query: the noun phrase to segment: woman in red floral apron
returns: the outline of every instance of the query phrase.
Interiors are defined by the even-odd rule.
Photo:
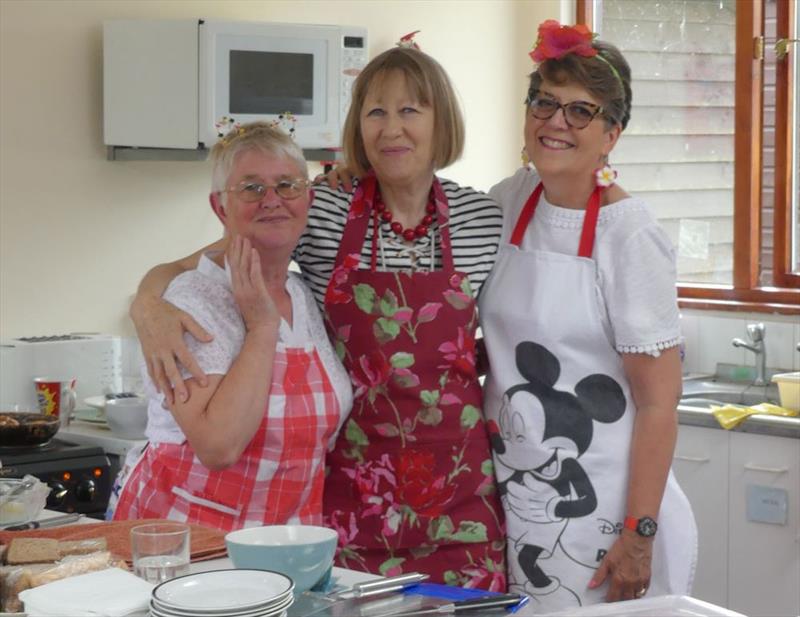
[[[293,256],[324,310],[328,332],[356,390],[353,410],[329,456],[323,503],[325,521],[340,533],[337,565],[386,575],[416,571],[428,573],[433,581],[505,591],[504,520],[496,487],[475,362],[476,296],[493,263],[502,225],[500,209],[483,194],[435,177],[435,171],[457,161],[463,149],[463,121],[449,79],[437,62],[417,49],[398,46],[374,58],[356,79],[343,139],[348,168],[365,178],[355,195],[317,186],[308,227]],[[192,266],[192,258],[160,267],[149,274],[134,308],[142,346],[158,359],[153,369],[165,390],[182,387],[174,372],[175,358],[190,361],[181,344],[165,342],[190,321],[156,299],[165,278]]]
[[[438,65],[418,51],[398,49],[380,55],[367,66],[354,84],[353,101],[345,130],[345,151],[354,171],[364,176],[352,200],[325,298],[326,325],[355,388],[355,404],[328,458],[324,505],[326,520],[340,532],[339,565],[388,575],[421,570],[441,582],[498,589],[505,588],[502,513],[494,483],[475,360],[476,306],[469,277],[455,267],[450,232],[448,199],[434,174],[436,118],[446,116],[444,103],[438,106],[431,83],[447,80]],[[410,251],[409,265],[391,267],[385,258],[387,245]],[[434,269],[427,253],[437,250],[441,267]],[[429,242],[421,252],[413,252],[422,237]]]

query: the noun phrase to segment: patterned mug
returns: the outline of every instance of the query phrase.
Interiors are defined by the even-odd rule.
[[[37,396],[39,412],[48,415],[53,415],[59,418],[61,428],[67,427],[70,421],[71,415],[75,409],[77,397],[76,392],[76,379],[58,379],[42,377],[34,379]]]

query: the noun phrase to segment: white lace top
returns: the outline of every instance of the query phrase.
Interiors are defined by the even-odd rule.
[[[184,273],[175,278],[164,293],[164,299],[192,315],[215,338],[209,343],[201,343],[189,334],[185,334],[186,345],[206,374],[226,374],[239,353],[245,337],[245,326],[231,290],[229,269],[223,269],[210,259],[208,253],[202,256],[196,269]],[[316,348],[334,389],[341,409],[340,427],[352,407],[352,391],[349,378],[329,341],[313,295],[297,273],[289,272],[286,287],[292,302],[292,327],[284,319],[280,323],[278,344],[290,348],[302,347],[309,351]],[[186,438],[169,411],[162,406],[164,397],[156,392],[153,384],[143,366],[145,390],[149,398],[147,436],[154,443],[182,443]],[[191,375],[184,369],[181,376],[188,379]]]
[[[676,284],[675,250],[670,241],[642,200],[631,197],[601,208],[598,219],[593,257],[597,265],[599,289],[607,314],[601,317],[609,326],[611,338],[617,351],[624,353],[646,353],[657,357],[660,350],[678,345],[681,339]],[[534,217],[523,239],[522,248],[577,255],[584,215],[584,211],[560,207],[547,202],[543,192]],[[538,175],[530,168],[523,168],[493,187],[488,194],[503,208],[504,219],[502,242],[507,243],[522,208],[539,181]]]

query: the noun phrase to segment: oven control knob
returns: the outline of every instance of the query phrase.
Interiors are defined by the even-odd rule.
[[[67,496],[68,490],[66,486],[60,482],[56,481],[52,481],[47,484],[52,489],[47,499],[47,506],[58,506],[62,504]]]
[[[76,486],[75,493],[78,500],[81,501],[90,502],[94,500],[96,489],[94,481],[88,478],[83,480]]]

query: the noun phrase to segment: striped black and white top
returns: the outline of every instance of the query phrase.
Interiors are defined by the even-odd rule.
[[[450,217],[448,221],[455,269],[467,274],[476,297],[494,264],[502,229],[502,213],[496,203],[486,195],[468,187],[462,187],[449,180],[439,179],[449,203]],[[316,186],[306,230],[299,240],[294,256],[321,309],[328,282],[333,270],[353,194],[335,190],[325,186]],[[428,236],[416,240],[411,250],[406,243],[397,241],[389,223],[383,222],[379,231],[378,254],[378,270],[405,271],[413,267],[418,271],[439,270],[442,266],[437,222],[431,224]],[[362,248],[359,269],[369,269],[371,264],[373,227],[370,223]]]

